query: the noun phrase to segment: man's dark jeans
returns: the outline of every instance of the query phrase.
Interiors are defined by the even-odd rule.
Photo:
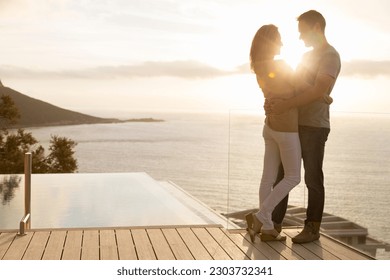
[[[325,197],[323,167],[323,163],[325,146],[330,130],[329,128],[323,128],[304,126],[299,126],[299,135],[301,144],[302,154],[305,176],[305,183],[308,190],[308,201],[306,221],[315,222],[321,222],[323,213]],[[287,209],[288,199],[288,195],[275,207],[273,214],[273,221],[278,224],[281,224],[284,218]],[[278,177],[275,186],[284,176],[283,167],[281,166],[279,169]]]

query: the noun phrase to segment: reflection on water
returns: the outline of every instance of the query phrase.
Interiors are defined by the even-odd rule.
[[[22,178],[17,175],[10,175],[2,178],[0,182],[0,192],[2,204],[4,205],[8,203],[14,198],[15,194],[15,190],[20,186],[21,179]]]

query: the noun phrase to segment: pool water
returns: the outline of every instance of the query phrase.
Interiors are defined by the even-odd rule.
[[[227,220],[194,198],[172,183],[156,181],[146,173],[85,173],[63,174],[33,174],[31,178],[31,229],[56,228],[116,227],[136,227],[174,225],[190,225],[227,224]],[[14,190],[13,195],[0,203],[0,229],[18,229],[20,221],[24,215],[24,175],[18,175],[19,179],[15,179],[15,175],[13,180],[20,184]],[[9,181],[10,175],[0,175],[0,182]]]

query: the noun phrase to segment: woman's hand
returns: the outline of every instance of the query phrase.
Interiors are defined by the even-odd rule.
[[[265,113],[265,115],[270,115],[272,110],[271,100],[267,98],[266,98],[263,106]]]
[[[269,99],[265,99],[264,106],[265,114],[268,115],[276,115],[284,113],[288,108],[285,103],[283,98],[270,98]]]

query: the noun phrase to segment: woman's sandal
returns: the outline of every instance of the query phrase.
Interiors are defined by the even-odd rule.
[[[245,217],[247,225],[246,231],[247,230],[248,232],[251,228],[252,230],[253,224],[253,219],[252,212],[251,212],[247,214],[246,213]]]
[[[260,233],[262,225],[262,224],[255,215],[256,214],[250,213],[245,216],[247,223],[247,229],[250,236],[251,241],[254,242],[255,240],[256,235]]]
[[[273,241],[284,241],[286,240],[286,236],[284,236],[280,235],[278,231],[274,229],[272,230],[263,230],[260,237],[261,241],[266,241],[264,242]]]

